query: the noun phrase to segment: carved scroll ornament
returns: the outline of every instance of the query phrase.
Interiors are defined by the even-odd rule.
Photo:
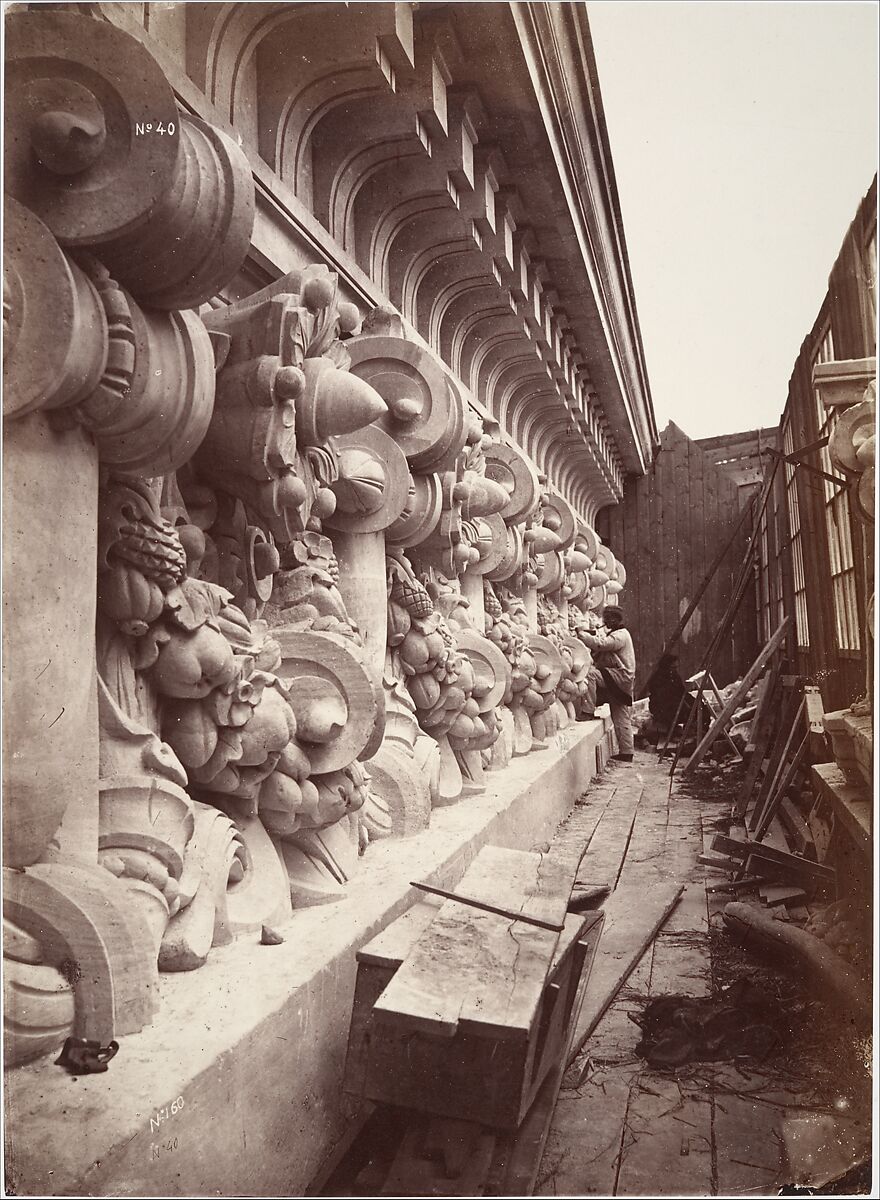
[[[329,446],[330,438],[363,429],[386,410],[380,394],[345,369],[349,359],[338,338],[340,332],[355,330],[360,319],[355,306],[336,300],[337,277],[319,267],[303,272],[295,272],[246,301],[215,312],[205,320],[210,330],[230,340],[227,357],[218,375],[214,416],[195,462],[200,477],[222,491],[230,492],[246,504],[279,542],[285,543],[308,528],[311,517],[319,521],[333,513],[337,501],[331,487],[339,477],[337,453]]]
[[[18,418],[42,409],[57,421],[81,423],[93,434],[103,461],[127,473],[146,476],[176,468],[189,458],[207,430],[214,399],[214,357],[209,337],[199,318],[192,312],[159,312],[142,309],[131,295],[121,289],[98,260],[84,253],[76,260],[62,251],[51,233],[33,213],[10,200],[4,230],[7,265],[4,322],[7,338],[4,366],[4,416]]]
[[[855,510],[864,521],[873,523],[875,511],[876,404],[876,384],[873,380],[865,390],[864,397],[860,402],[842,410],[834,426],[829,444],[829,451],[833,464],[853,477],[852,491],[855,501]]]
[[[10,103],[6,106],[6,189],[40,218],[66,248],[92,249],[128,290],[153,308],[183,309],[197,306],[215,294],[239,269],[249,248],[255,204],[251,172],[243,151],[222,131],[177,110],[172,90],[154,59],[138,41],[109,23],[70,13],[44,10],[11,14],[6,27]]]

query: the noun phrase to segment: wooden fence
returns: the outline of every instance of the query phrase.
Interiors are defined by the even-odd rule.
[[[627,481],[622,504],[600,512],[597,525],[605,543],[624,560],[628,578],[621,600],[637,653],[636,694],[642,695],[666,640],[671,636],[722,546],[730,537],[740,517],[741,490],[725,471],[714,465],[702,447],[671,422],[662,433],[657,457],[647,476]],[[684,630],[676,650],[684,678],[698,671],[709,643],[724,614],[746,550],[751,527],[747,518]],[[716,656],[713,675],[721,686],[744,674],[757,652],[754,589],[750,584],[733,629]]]

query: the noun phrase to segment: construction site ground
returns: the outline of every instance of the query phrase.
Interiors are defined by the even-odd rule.
[[[656,752],[637,751],[633,764],[611,763],[560,828],[556,840],[590,842],[578,877],[587,882],[640,889],[671,880],[686,885],[681,900],[655,936],[565,1075],[538,1176],[538,1195],[659,1196],[770,1196],[791,1185],[791,1166],[784,1151],[784,1121],[799,1118],[836,1131],[826,1173],[833,1176],[835,1152],[847,1167],[844,1130],[860,1141],[870,1114],[870,1049],[827,1003],[809,994],[796,974],[783,972],[735,944],[724,930],[723,910],[731,895],[706,891],[720,877],[698,861],[729,816],[742,774],[738,767],[705,766],[688,779],[677,778],[670,796],[668,761],[658,765]],[[780,1015],[782,1040],[764,1060],[697,1062],[673,1069],[653,1069],[635,1052],[642,1032],[633,1019],[651,998],[676,994],[705,997],[746,976],[762,988]],[[820,1153],[816,1173],[824,1171]]]

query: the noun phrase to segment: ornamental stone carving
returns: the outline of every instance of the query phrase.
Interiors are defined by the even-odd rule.
[[[458,301],[451,295],[433,319],[454,375],[387,305],[362,315],[348,297],[355,285],[321,263],[299,266],[252,294],[255,190],[248,158],[233,138],[185,111],[145,46],[106,20],[46,8],[9,15],[6,157],[4,422],[7,496],[4,650],[7,664],[5,873],[7,1060],[13,1066],[64,1047],[59,1063],[77,1071],[106,1071],[123,1037],[157,1018],[158,973],[199,969],[217,946],[295,925],[297,908],[341,899],[378,838],[424,832],[437,805],[465,802],[516,756],[548,747],[556,731],[580,715],[590,658],[575,631],[626,582],[623,567],[510,437],[529,397],[520,387],[504,430],[490,413],[508,411],[504,336],[477,352],[455,328]],[[418,279],[399,279],[403,244],[385,231],[376,246],[407,314],[419,312]],[[503,253],[512,224],[485,220],[480,237]],[[297,108],[286,119],[285,146],[309,125]],[[355,190],[357,243],[370,207]],[[446,215],[482,208],[463,192]],[[322,197],[330,184],[323,166],[308,184]],[[160,137],[138,133],[146,118],[164,127]],[[332,221],[350,233],[337,196]],[[369,17],[355,14],[360,47]]]
[[[851,491],[855,501],[855,512],[866,522],[873,523],[875,510],[876,404],[876,382],[872,380],[864,391],[862,399],[841,411],[832,431],[829,450],[833,464],[853,479]]]

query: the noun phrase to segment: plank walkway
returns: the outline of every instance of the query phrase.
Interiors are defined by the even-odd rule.
[[[657,765],[655,754],[637,752],[633,765],[613,764],[560,828],[555,842],[589,844],[578,875],[584,883],[609,883],[620,889],[674,882],[686,884],[682,897],[566,1074],[538,1178],[537,1195],[663,1196],[772,1195],[780,1167],[780,1129],[785,1106],[797,1104],[795,1095],[782,1093],[758,1071],[741,1072],[727,1063],[698,1064],[676,1074],[652,1070],[634,1053],[641,1032],[629,1015],[642,1009],[647,998],[674,993],[701,996],[713,990],[709,929],[721,925],[720,913],[730,896],[706,894],[708,870],[697,859],[711,847],[713,821],[729,812],[729,804],[701,801],[677,790],[668,798],[668,765]]]

